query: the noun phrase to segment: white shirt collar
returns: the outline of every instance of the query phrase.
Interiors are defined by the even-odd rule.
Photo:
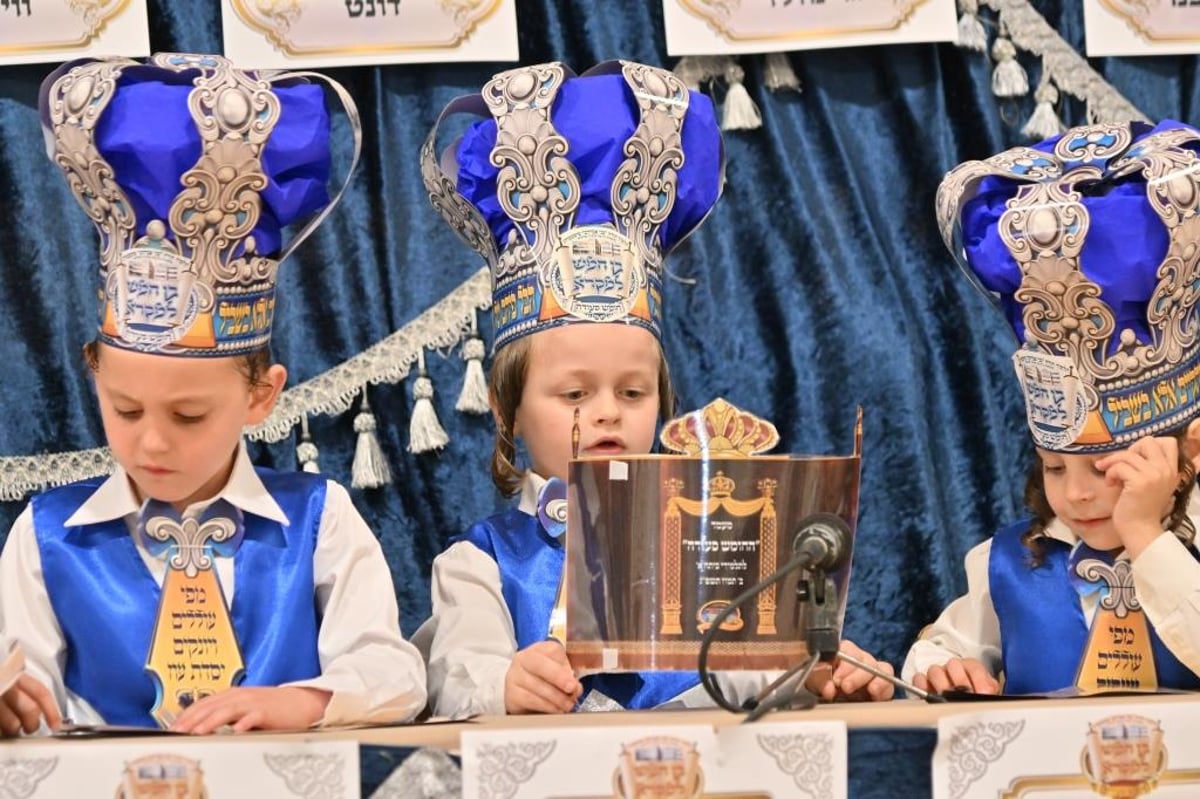
[[[527,469],[525,476],[522,480],[518,510],[532,516],[536,516],[540,492],[546,483],[547,479]]]
[[[1074,554],[1075,549],[1082,543],[1082,539],[1078,538],[1060,518],[1054,517],[1044,529],[1043,533],[1045,537],[1065,543],[1071,547],[1069,554]],[[1115,556],[1115,560],[1128,560],[1128,554],[1122,550]]]
[[[221,492],[211,499],[195,505],[203,507],[218,499],[223,499],[245,512],[287,525],[290,520],[266,489],[253,467],[243,441],[239,445],[230,477]],[[65,526],[78,526],[105,522],[139,513],[140,506],[126,473],[119,465],[114,472],[65,522]],[[536,492],[533,503],[536,509]]]
[[[1060,541],[1073,546],[1078,542],[1078,538],[1065,523],[1059,517],[1054,517],[1045,527],[1043,533],[1046,537]]]

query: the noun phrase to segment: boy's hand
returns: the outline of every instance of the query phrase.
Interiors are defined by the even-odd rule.
[[[505,676],[504,696],[506,712],[510,714],[533,713],[570,713],[582,691],[582,686],[572,671],[563,646],[556,641],[543,641],[531,645],[516,653]]]
[[[232,725],[233,732],[243,732],[255,729],[285,731],[307,730],[322,718],[331,695],[330,691],[298,686],[274,687],[235,687],[200,700],[184,710],[170,727],[171,731],[194,734],[210,734],[226,725]]]
[[[1172,437],[1148,437],[1139,440],[1124,450],[1114,452],[1096,461],[1095,468],[1104,472],[1108,485],[1121,484],[1121,493],[1112,511],[1112,524],[1132,559],[1163,532],[1162,521],[1170,513],[1174,492],[1179,485],[1178,442]]]
[[[6,737],[15,737],[23,731],[28,734],[34,733],[39,729],[43,717],[51,731],[57,730],[61,724],[61,714],[51,693],[43,684],[28,674],[22,674],[10,688],[0,696],[0,734]]]
[[[891,683],[845,661],[836,661],[832,668],[827,664],[818,664],[806,682],[806,688],[825,702],[839,699],[851,701],[880,701],[892,699],[895,690]],[[890,663],[879,661],[849,640],[842,640],[838,649],[853,657],[891,675],[895,672]]]
[[[1000,690],[999,682],[980,661],[973,659],[964,659],[954,658],[941,665],[930,667],[926,673],[914,675],[913,684],[918,688],[934,693],[943,693],[950,690],[962,688],[978,694],[998,694]]]

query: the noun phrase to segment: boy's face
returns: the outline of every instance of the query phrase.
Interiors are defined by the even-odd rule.
[[[577,323],[532,333],[523,393],[515,415],[515,435],[524,441],[534,471],[545,477],[567,478],[567,465],[572,455],[572,432],[575,410],[579,409],[579,455],[602,456],[648,453],[653,445],[659,406],[658,382],[661,356],[657,341],[649,331],[637,326],[621,324]]]
[[[191,503],[214,497],[226,483],[243,427],[261,422],[269,413],[287,375],[282,366],[272,366],[262,378],[267,387],[252,389],[236,357],[212,358],[171,357],[133,352],[101,345],[94,379],[107,440],[117,462],[126,470],[141,500],[148,497],[173,504],[179,511]]]
[[[1099,550],[1112,550],[1124,545],[1113,523],[1112,516],[1123,487],[1119,480],[1108,481],[1104,472],[1095,469],[1095,463],[1109,453],[1087,454],[1069,454],[1057,453],[1038,448],[1037,452],[1041,460],[1046,498],[1054,514],[1068,526],[1077,537],[1093,548]],[[1162,510],[1163,517],[1169,513],[1173,497]]]

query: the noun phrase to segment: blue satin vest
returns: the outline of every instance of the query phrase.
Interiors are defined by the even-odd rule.
[[[565,552],[560,541],[548,535],[535,517],[515,508],[478,522],[451,542],[464,541],[470,542],[495,560],[500,571],[502,592],[514,625],[518,650],[546,639],[549,622],[563,568]],[[589,675],[582,680],[585,692],[596,689],[628,709],[651,708],[669,701],[700,682],[695,672],[643,672]]]
[[[1036,569],[1029,566],[1030,551],[1021,544],[1020,537],[1030,527],[1027,520],[1001,529],[993,538],[988,569],[989,584],[994,607],[999,621],[1006,694],[1046,693],[1074,685],[1081,658],[1086,648],[1089,631],[1077,592],[1068,579],[1067,565],[1071,545],[1052,539],[1043,539],[1045,558]],[[1161,688],[1194,690],[1200,688],[1200,678],[1179,662],[1159,638],[1147,619],[1153,646],[1158,683]]]
[[[93,479],[49,490],[32,499],[33,518],[46,589],[66,643],[65,685],[99,712],[108,724],[157,727],[150,713],[156,698],[155,679],[144,670],[162,592],[141,558],[123,518],[91,525],[64,527],[64,523],[93,493],[104,479]],[[290,521],[288,526],[246,513],[244,539],[234,557],[235,592],[230,614],[245,664],[242,686],[268,686],[317,677],[321,672],[316,640],[320,623],[314,595],[313,559],[326,492],[326,478],[306,473],[282,473],[261,469],[257,474]]]

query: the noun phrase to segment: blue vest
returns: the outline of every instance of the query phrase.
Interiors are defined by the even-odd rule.
[[[144,669],[158,612],[161,591],[142,559],[123,519],[66,528],[64,523],[92,494],[104,480],[97,478],[49,490],[32,499],[33,520],[46,589],[66,643],[65,686],[98,711],[109,724],[157,727],[150,713],[156,699],[156,679]],[[314,678],[321,673],[316,641],[320,620],[315,605],[313,559],[325,497],[326,478],[304,473],[282,473],[256,469],[266,488],[291,522],[287,525],[245,513],[243,541],[234,557],[235,593],[230,615],[245,664],[242,686],[268,686]]]
[[[1068,578],[1067,564],[1071,546],[1063,542],[1047,538],[1042,539],[1045,557],[1037,568],[1030,568],[1030,552],[1019,540],[1029,526],[1028,520],[1005,527],[994,535],[990,554],[988,575],[993,604],[999,621],[1006,694],[1046,693],[1074,685],[1089,633],[1078,594]],[[1158,684],[1162,688],[1194,690],[1200,688],[1200,678],[1179,662],[1159,638],[1147,619],[1155,660]]]
[[[450,542],[467,541],[496,560],[500,572],[502,593],[514,625],[518,650],[547,638],[549,623],[563,569],[565,552],[560,541],[547,534],[535,516],[513,509],[480,521]],[[693,672],[600,673],[583,678],[584,691],[597,690],[629,709],[642,709],[654,707],[670,700],[699,683],[698,675]]]

